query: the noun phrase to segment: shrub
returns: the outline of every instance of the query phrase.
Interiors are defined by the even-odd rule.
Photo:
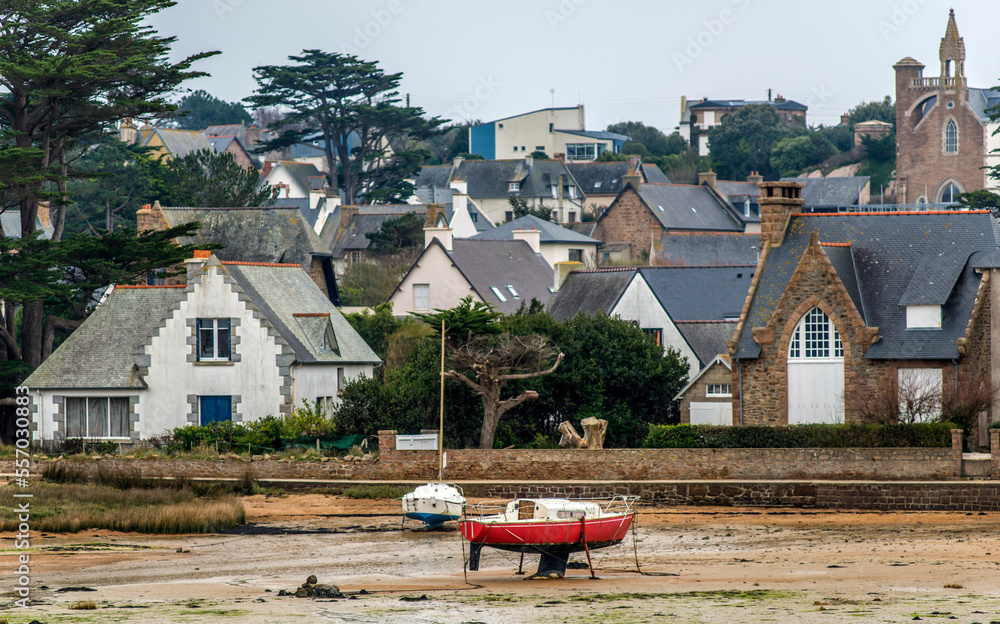
[[[397,499],[411,491],[411,488],[402,486],[380,485],[361,485],[350,487],[344,490],[341,495],[349,498],[358,499]]]
[[[882,448],[905,447],[951,447],[951,429],[959,428],[952,423],[916,423],[905,425],[871,425],[844,424],[826,425],[822,424],[779,426],[755,425],[734,426],[680,425],[652,425],[644,446],[651,448]]]
[[[321,436],[333,433],[334,426],[322,406],[317,402],[303,399],[303,407],[298,408],[285,418],[280,429],[280,438],[293,439],[302,436]]]

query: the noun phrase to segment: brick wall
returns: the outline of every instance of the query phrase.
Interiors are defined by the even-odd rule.
[[[915,203],[920,196],[925,195],[928,202],[938,202],[938,189],[946,180],[955,179],[966,192],[984,189],[985,178],[982,169],[985,163],[986,147],[986,128],[967,104],[968,92],[966,88],[936,88],[911,86],[911,80],[920,77],[919,69],[911,65],[897,65],[896,70],[896,101],[897,201],[901,203]],[[944,129],[948,119],[954,119],[958,129],[958,151],[950,154],[944,151]],[[920,118],[921,103],[929,96],[937,96],[936,105]]]
[[[629,186],[608,209],[595,227],[593,237],[608,243],[629,243],[631,252],[631,258],[639,258],[649,253],[652,241],[659,242],[663,231],[659,221],[654,217],[637,192]]]

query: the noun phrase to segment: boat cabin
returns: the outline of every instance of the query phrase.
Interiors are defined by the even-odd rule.
[[[507,504],[504,516],[504,521],[522,520],[542,520],[551,521],[598,518],[602,513],[599,504],[595,502],[574,501],[563,499],[517,499]]]

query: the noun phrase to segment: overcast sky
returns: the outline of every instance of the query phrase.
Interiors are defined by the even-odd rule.
[[[253,66],[288,63],[287,57],[307,49],[348,52],[379,63],[386,72],[403,72],[401,92],[410,94],[412,104],[445,118],[490,120],[546,107],[585,104],[587,129],[600,130],[617,121],[638,120],[670,132],[678,125],[680,97],[765,99],[769,90],[808,105],[809,125],[838,123],[840,114],[858,103],[894,94],[893,64],[908,55],[927,65],[924,76],[939,76],[938,46],[952,6],[967,50],[966,71],[971,86],[988,87],[1000,84],[1000,55],[995,32],[1000,20],[1000,2],[980,0],[842,0],[822,3],[775,0],[711,0],[696,2],[581,0],[179,0],[176,6],[155,16],[151,23],[164,35],[176,35],[175,60],[200,51],[219,50],[223,53],[196,66],[213,75],[186,84],[232,102],[254,91]]]

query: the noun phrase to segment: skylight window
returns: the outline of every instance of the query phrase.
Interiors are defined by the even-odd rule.
[[[594,183],[594,188],[600,188],[602,184],[602,182],[600,181],[598,181]]]
[[[513,286],[507,283],[506,287],[513,297],[518,298],[519,298],[519,295]]]
[[[662,213],[664,210],[662,206],[663,205],[657,205],[658,208]]]
[[[491,286],[491,289],[500,302],[506,302],[507,300],[498,287],[494,286]]]

